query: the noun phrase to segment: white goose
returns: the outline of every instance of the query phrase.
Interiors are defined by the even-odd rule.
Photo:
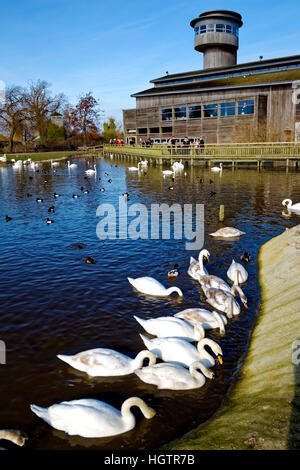
[[[197,261],[192,257],[190,257],[190,265],[188,271],[187,271],[190,276],[195,280],[199,280],[199,276],[208,274],[208,272],[204,266],[203,263],[204,258],[206,258],[208,262],[211,254],[205,249],[204,249],[199,252],[198,261]]]
[[[121,411],[104,402],[93,399],[84,399],[67,401],[52,405],[48,408],[44,408],[34,405],[30,405],[31,410],[38,416],[54,428],[65,432],[70,435],[77,435],[88,438],[97,438],[117,435],[128,431],[134,428],[136,422],[135,417],[131,411],[131,407],[135,406],[139,407],[145,418],[150,419],[155,415],[155,411],[151,408],[141,399],[137,397],[131,397],[124,401],[121,408]]]
[[[156,363],[156,358],[150,351],[143,351],[139,352],[135,359],[133,359],[119,352],[110,349],[102,348],[98,348],[81,352],[74,355],[57,355],[58,358],[75,368],[86,373],[91,376],[119,376],[131,374],[138,368],[142,367],[144,358],[149,358],[149,364],[152,365]]]
[[[157,296],[169,296],[172,292],[176,292],[179,296],[183,296],[182,292],[179,288],[174,286],[167,288],[164,287],[160,282],[153,278],[149,277],[141,277],[135,279],[128,277],[128,280],[131,285],[140,292],[148,295]]]
[[[96,173],[97,171],[96,164],[94,164],[94,169],[89,169],[84,172],[88,175],[92,175]]]
[[[74,163],[71,164],[70,161],[67,161],[68,167],[69,169],[73,169],[77,168],[78,165]]]
[[[180,318],[175,318],[174,316],[153,318],[146,320],[144,320],[136,316],[134,316],[137,322],[149,333],[155,336],[160,337],[179,337],[188,341],[198,341],[205,337],[205,331],[201,325],[193,326],[185,320]]]
[[[202,308],[189,308],[191,309],[186,309],[182,311],[175,314],[174,317],[181,318],[187,321],[195,326],[201,325],[205,329],[212,329],[219,328],[221,335],[225,334],[225,327],[227,323],[227,317],[215,311],[212,312]]]
[[[212,166],[211,171],[216,172],[222,172],[222,162],[221,164],[220,162],[219,167],[213,167]]]
[[[135,373],[143,382],[155,385],[160,389],[179,390],[185,390],[199,388],[203,386],[206,381],[206,377],[210,379],[214,379],[214,373],[207,368],[201,361],[195,361],[189,366],[189,370],[177,364],[169,363],[162,363],[147,367],[144,367],[135,371]],[[201,373],[196,370],[201,369]]]
[[[154,338],[150,340],[141,334],[140,335],[145,345],[145,346],[159,358],[166,362],[176,363],[188,367],[194,362],[199,360],[208,368],[215,366],[215,358],[205,350],[205,346],[209,346],[213,352],[217,357],[219,362],[222,363],[222,349],[216,342],[208,338],[204,338],[199,341],[196,347],[183,339],[174,337]]]
[[[232,260],[232,262],[228,270],[227,271],[227,275],[230,280],[234,282],[235,280],[235,274],[237,270],[239,275],[238,280],[238,284],[246,282],[248,278],[248,274],[246,270],[242,264],[235,262],[235,260]]]
[[[286,199],[282,201],[282,205],[286,207],[291,210],[300,211],[300,203],[292,204],[292,200],[290,199]]]
[[[241,231],[238,229],[231,227],[225,227],[223,228],[222,228],[213,233],[210,233],[211,236],[223,238],[229,238],[238,237],[245,234],[245,232]]]

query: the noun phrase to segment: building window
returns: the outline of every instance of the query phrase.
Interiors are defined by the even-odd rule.
[[[207,32],[214,32],[215,30],[215,25],[213,24],[208,24],[207,27]]]
[[[175,120],[185,120],[186,118],[186,107],[175,107],[174,110]]]
[[[208,104],[204,105],[204,117],[208,117],[206,118],[213,117],[217,117],[218,115],[218,105],[216,104]]]
[[[254,101],[253,99],[249,99],[251,100],[238,101],[238,115],[245,115],[254,114]]]
[[[197,119],[201,118],[201,105],[196,105],[192,106],[189,106],[188,111],[189,109],[189,119]]]
[[[232,26],[230,25],[226,25],[226,33],[228,33],[232,34]]]
[[[138,128],[138,134],[147,134],[147,128]]]
[[[135,134],[136,133],[136,129],[131,129],[133,128],[129,129],[128,127],[127,132],[127,134],[134,133]]]
[[[161,131],[159,131],[159,127],[152,127],[154,128],[150,128],[149,131],[150,134],[157,134]]]
[[[195,36],[199,34],[199,27],[198,26],[194,28],[195,34]]]
[[[171,126],[169,127],[162,127],[162,131],[160,132],[165,133],[172,133],[172,128]]]
[[[216,24],[216,32],[225,32],[225,25],[223,24]]]
[[[206,25],[202,25],[201,27],[200,25],[200,34],[206,33]]]
[[[168,109],[164,109],[160,110],[162,111],[162,119],[163,121],[167,121],[172,120],[172,108],[166,108]]]
[[[235,102],[226,102],[220,104],[220,115],[221,117],[230,116],[234,116],[235,114]]]

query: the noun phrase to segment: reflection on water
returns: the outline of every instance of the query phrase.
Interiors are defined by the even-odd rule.
[[[6,343],[6,365],[0,365],[0,427],[21,429],[30,435],[25,447],[39,449],[153,449],[178,437],[210,418],[220,405],[238,370],[238,365],[245,352],[255,316],[259,313],[259,294],[257,259],[258,249],[265,241],[299,222],[297,214],[283,215],[281,201],[287,197],[299,203],[299,172],[283,170],[224,169],[221,175],[200,167],[189,168],[186,175],[177,175],[174,182],[162,176],[161,169],[153,167],[139,173],[126,171],[128,164],[112,160],[73,159],[79,165],[72,170],[62,161],[54,172],[49,162],[41,164],[38,172],[28,168],[15,169],[0,167],[1,208],[0,257],[1,280],[0,289],[1,320],[0,339]],[[198,257],[198,251],[185,251],[185,240],[99,240],[96,235],[96,209],[100,203],[111,203],[118,207],[119,195],[129,192],[129,204],[142,203],[149,207],[153,203],[205,204],[205,246],[211,253],[208,271],[226,280],[226,272],[233,258],[237,260],[246,250],[251,256],[251,261],[245,265],[249,273],[249,280],[243,287],[248,299],[249,309],[228,322],[225,336],[221,337],[216,329],[206,333],[221,345],[224,355],[224,365],[215,367],[215,379],[207,382],[203,388],[187,391],[158,390],[153,386],[144,383],[134,374],[125,377],[91,378],[58,360],[57,354],[71,354],[91,348],[102,347],[115,349],[133,358],[144,346],[139,334],[144,332],[132,315],[148,318],[174,314],[184,309],[199,306],[207,307],[199,285],[186,274],[190,256]],[[137,409],[133,409],[137,422],[136,428],[123,435],[100,439],[87,439],[69,436],[53,429],[34,415],[28,406],[33,403],[44,407],[61,401],[83,398],[97,398],[119,408],[124,400],[133,395],[143,398],[156,412],[154,419],[146,420]],[[137,293],[127,281],[127,277],[152,276],[168,287],[168,272],[177,263],[181,274],[172,283],[183,291],[184,297],[151,298]],[[216,240],[208,235],[223,226],[235,226],[247,234],[236,240]],[[225,204],[225,220],[223,224],[218,221],[219,204]],[[56,212],[50,214],[53,224],[47,225],[48,209],[53,204]],[[97,163],[97,173],[86,177],[85,170],[92,167]],[[88,255],[95,260],[95,264],[84,263]],[[38,197],[43,199],[42,203],[35,202]],[[12,219],[6,223],[6,214]],[[62,195],[55,199],[54,193]]]

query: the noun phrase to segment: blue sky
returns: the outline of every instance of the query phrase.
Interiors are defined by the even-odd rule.
[[[212,9],[227,9],[242,13],[244,24],[240,31],[239,63],[257,60],[261,54],[265,59],[276,57],[300,54],[300,4],[299,0],[274,1],[213,1],[208,3],[194,0],[168,2],[156,0],[149,2],[116,0],[112,2],[100,0],[15,0],[11,2],[3,0],[1,7],[0,78],[8,85],[26,85],[32,80],[42,79],[50,82],[53,93],[63,92],[73,105],[82,93],[91,91],[100,102],[105,117],[113,116],[121,122],[123,109],[135,107],[135,99],[129,96],[133,93],[151,87],[150,80],[165,75],[166,71],[173,73],[202,69],[202,55],[193,49],[194,34],[189,22],[203,12]]]

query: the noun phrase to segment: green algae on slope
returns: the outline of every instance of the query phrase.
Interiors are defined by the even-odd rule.
[[[261,311],[252,335],[247,356],[238,380],[230,390],[223,404],[213,418],[182,438],[164,447],[164,449],[185,450],[250,449],[293,449],[300,448],[300,292],[299,288],[300,270],[300,226],[296,226],[264,244],[260,250],[259,259],[260,280],[262,299]]]

